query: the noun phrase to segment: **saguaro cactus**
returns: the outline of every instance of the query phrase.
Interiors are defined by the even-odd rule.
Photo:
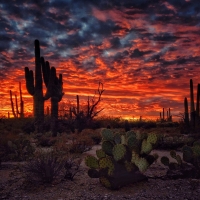
[[[184,113],[185,117],[184,115],[184,122],[187,124],[185,125],[189,125],[189,117],[188,106],[188,102],[186,97],[185,96],[184,103]]]
[[[58,76],[57,78],[55,66],[50,68],[49,62],[47,60],[46,63],[43,57],[41,57],[41,61],[42,67],[43,77],[46,88],[47,86],[47,91],[44,97],[44,100],[51,98],[51,126],[52,136],[56,136],[57,134],[56,126],[58,117],[58,104],[61,100],[64,94],[63,91],[63,87],[62,74],[59,74],[59,78]]]
[[[17,118],[17,116],[14,109],[14,105],[12,97],[12,91],[10,89],[10,99],[12,111],[14,118]]]
[[[21,119],[22,118],[24,117],[24,103],[22,97],[21,84],[19,81],[20,100],[20,110],[19,112],[18,106],[17,95],[15,95],[15,101],[16,111],[15,113],[14,105],[12,97],[12,92],[10,89],[10,98],[12,111],[14,118],[18,118],[19,115]]]
[[[191,78],[190,81],[190,105],[191,119],[191,124],[194,128],[195,126],[195,110],[194,101],[193,86],[193,82]]]
[[[200,115],[199,111],[200,112],[199,108],[200,110],[199,106],[200,107],[199,103],[200,105],[200,84],[198,84],[197,87],[197,96],[196,109],[196,115],[198,119]]]
[[[42,74],[40,56],[40,47],[39,40],[35,40],[35,78],[33,72],[31,69],[30,71],[28,67],[25,67],[25,71],[26,87],[29,94],[33,96],[33,111],[36,122],[36,126],[37,132],[42,132],[43,130],[44,112],[44,106],[43,89]]]

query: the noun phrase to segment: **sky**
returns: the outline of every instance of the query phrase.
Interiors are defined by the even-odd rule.
[[[102,95],[102,100],[98,106],[99,109],[104,108],[100,115],[115,117],[132,118],[154,119],[159,118],[162,108],[171,109],[172,116],[175,120],[177,114],[184,112],[183,102],[185,97],[189,97],[189,80],[193,78],[194,92],[196,96],[196,87],[200,80],[200,0],[125,0],[121,1],[115,0],[111,1],[105,0],[0,0],[0,112],[1,116],[11,113],[9,90],[19,97],[19,82],[21,82],[26,114],[30,114],[32,110],[32,97],[26,90],[24,74],[24,66],[34,70],[34,39],[40,40],[41,56],[50,62],[50,66],[56,67],[57,73],[62,73],[63,79],[64,95],[61,102],[69,105],[76,101],[76,95],[80,95],[80,102],[84,104],[88,96],[93,97],[98,87],[98,83],[102,82],[105,90]]]

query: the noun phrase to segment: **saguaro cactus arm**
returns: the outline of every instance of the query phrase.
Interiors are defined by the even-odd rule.
[[[197,96],[196,109],[196,114],[198,118],[200,115],[199,111],[200,113],[200,104],[199,106],[200,102],[200,84],[198,84],[197,87]]]
[[[50,69],[49,63],[47,60],[45,64],[43,57],[42,60],[42,65],[43,73],[43,77],[45,81],[45,84],[47,88],[47,90],[44,96],[44,100],[46,100],[50,98],[51,97],[55,97],[59,100],[56,101],[60,102],[62,98],[63,94],[64,96],[63,89],[62,74],[59,74],[59,79],[56,75],[56,71],[55,67],[51,67]]]
[[[42,57],[41,56],[41,61],[42,69],[43,79],[46,87],[48,87],[49,80],[50,74],[50,66],[48,61],[45,62],[44,58]]]
[[[31,69],[30,71],[28,67],[25,67],[25,73],[26,87],[29,94],[33,96],[35,91],[34,85],[34,81],[33,72]]]
[[[193,88],[193,81],[194,80],[190,79],[190,98],[191,108],[190,108],[192,113],[193,112],[195,111],[194,103],[194,99]]]
[[[14,109],[14,105],[12,97],[12,91],[10,89],[10,98],[12,111],[12,112],[15,119],[17,117]]]

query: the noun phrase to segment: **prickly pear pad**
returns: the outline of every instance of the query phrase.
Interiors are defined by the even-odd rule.
[[[111,184],[109,180],[105,177],[100,177],[99,180],[102,185],[107,188],[111,188]]]
[[[97,150],[96,149],[96,154],[98,158],[101,158],[106,157],[106,153],[101,149]]]
[[[98,159],[93,156],[89,155],[85,158],[85,162],[86,166],[87,166],[93,169],[98,169],[99,168]]]
[[[102,144],[102,150],[108,155],[112,155],[112,150],[114,146],[114,144],[112,142],[108,141],[103,141]]]
[[[145,172],[149,166],[149,164],[145,158],[139,158],[139,159],[135,164],[138,168],[140,172]]]
[[[160,160],[163,165],[168,166],[169,166],[169,158],[165,156],[161,157],[161,160]]]
[[[157,135],[154,133],[150,133],[147,138],[147,141],[152,144],[156,144],[158,139]]]
[[[141,154],[146,153],[144,154],[149,154],[152,150],[152,144],[150,143],[145,139],[142,141],[141,152]]]
[[[108,175],[112,175],[114,170],[114,164],[112,160],[112,158],[108,157],[103,158],[99,159],[99,168],[102,169],[108,168]]]
[[[105,129],[107,128],[103,129],[102,128],[101,135],[103,140],[105,140],[110,141],[114,139],[114,135],[111,129]]]
[[[126,153],[126,147],[122,144],[118,144],[114,146],[113,149],[113,156],[115,160],[115,161],[119,161],[124,158],[124,157]]]

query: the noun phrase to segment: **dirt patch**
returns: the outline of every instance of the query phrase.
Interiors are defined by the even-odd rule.
[[[89,200],[102,199],[115,199],[119,200],[126,199],[136,199],[140,200],[145,199],[188,199],[195,200],[199,199],[200,185],[200,180],[193,179],[163,180],[162,178],[166,173],[167,168],[163,166],[158,162],[152,165],[145,173],[149,178],[148,181],[146,181],[126,186],[117,191],[112,191],[105,188],[99,183],[98,179],[91,179],[87,174],[87,169],[84,165],[80,167],[84,170],[78,175],[76,176],[74,181],[56,180],[53,184],[49,185],[30,185],[25,181],[23,171],[20,170],[24,163],[16,163],[3,163],[0,172],[0,199],[5,199],[14,200],[18,199],[22,200],[24,199],[29,200],[41,200],[45,199],[52,200],[80,200],[85,199]]]

